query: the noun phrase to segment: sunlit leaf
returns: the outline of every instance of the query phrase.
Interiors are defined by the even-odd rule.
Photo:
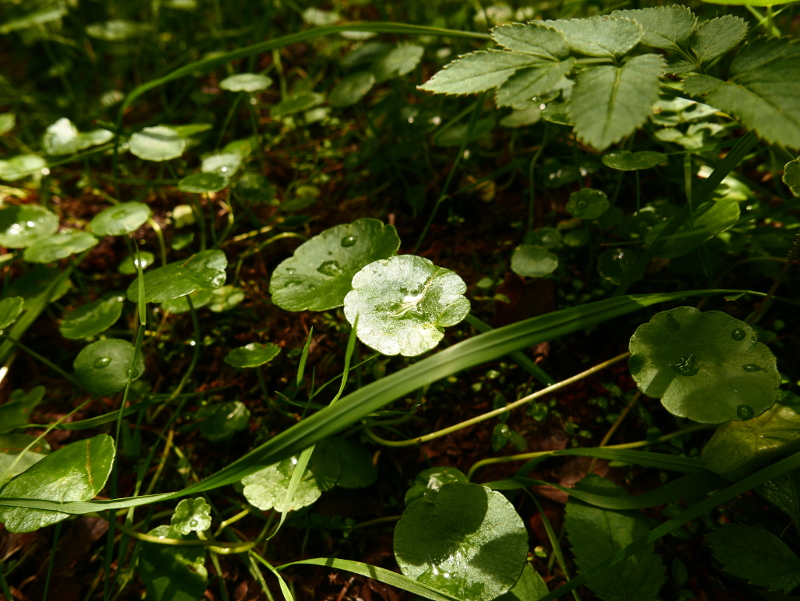
[[[0,116],[0,136],[12,130],[16,124],[16,118],[15,114],[11,113],[2,113]]]
[[[130,202],[107,208],[95,215],[89,225],[90,229],[98,236],[119,236],[128,234],[136,230],[146,222],[152,214],[150,207],[143,203],[137,202]]]
[[[225,254],[218,250],[207,250],[196,254],[188,259],[167,264],[166,266],[151,270],[144,275],[146,302],[151,303],[160,303],[190,294],[198,290],[213,290],[222,286],[225,282],[227,262]],[[127,291],[127,298],[133,302],[138,302],[139,297],[138,278],[132,282]]]
[[[86,33],[91,37],[101,40],[112,42],[122,41],[149,34],[151,30],[150,24],[142,22],[138,22],[122,19],[114,19],[88,25],[85,28]]]
[[[558,257],[554,254],[539,246],[528,244],[523,244],[515,249],[511,259],[511,268],[514,273],[524,277],[542,277],[551,273],[557,269],[558,265]]]
[[[471,52],[450,63],[419,88],[426,91],[444,94],[471,94],[485,91],[502,85],[516,72],[524,67],[541,66],[544,60],[532,55],[513,52],[495,50]]]
[[[0,245],[10,248],[25,248],[40,240],[47,239],[57,231],[59,221],[56,215],[43,207],[36,205],[8,205],[0,209]]]
[[[456,468],[443,466],[425,469],[415,477],[413,484],[406,493],[404,501],[406,506],[423,497],[430,491],[437,491],[444,485],[456,482],[463,483],[468,483],[469,481],[465,474]]]
[[[50,446],[44,438],[38,439],[34,436],[23,434],[0,434],[0,478],[5,477],[0,483],[0,487],[11,478],[26,471],[30,467],[43,459],[51,451]]]
[[[23,254],[25,261],[33,263],[47,263],[56,261],[84,251],[97,245],[99,240],[91,234],[77,230],[66,230],[35,242],[26,249]]]
[[[202,497],[192,499],[184,499],[179,502],[171,519],[171,529],[185,536],[193,532],[201,532],[210,528],[212,520],[210,513],[211,508]]]
[[[46,167],[47,163],[43,158],[33,154],[22,154],[6,160],[0,160],[0,179],[11,181],[15,181],[27,176],[39,173]]]
[[[103,144],[111,140],[114,136],[113,132],[105,129],[99,129],[84,133],[80,132],[68,118],[61,118],[47,128],[43,141],[43,145],[47,154],[54,155],[70,154],[97,145]]]
[[[227,77],[219,83],[220,88],[234,92],[247,92],[251,93],[261,91],[269,87],[272,83],[272,79],[263,75],[251,73],[243,73]]]
[[[563,33],[569,46],[573,51],[592,56],[609,58],[623,55],[634,47],[643,37],[643,28],[635,21],[614,16],[596,16],[591,18],[549,21],[543,21],[543,25],[551,27]]]
[[[542,578],[533,568],[530,563],[526,563],[524,570],[517,583],[509,592],[497,598],[496,601],[537,601],[549,592],[546,584]]]
[[[528,109],[532,98],[542,95],[555,88],[563,82],[567,74],[571,71],[574,64],[574,58],[569,58],[563,61],[551,63],[546,63],[539,67],[522,69],[518,71],[507,80],[496,92],[495,100],[498,107],[509,106],[516,109]]]
[[[622,17],[634,20],[643,28],[642,44],[652,47],[682,52],[695,26],[695,18],[689,7],[677,5],[663,6],[634,10],[613,11],[611,17]]]
[[[250,343],[242,347],[230,351],[224,358],[225,363],[237,368],[248,368],[257,367],[267,363],[277,356],[281,350],[279,346],[271,343],[266,344]]]
[[[515,52],[530,54],[549,61],[556,61],[566,58],[569,52],[569,48],[564,34],[557,30],[546,26],[539,22],[532,22],[528,24],[521,24],[517,23],[500,25],[492,29],[491,34],[495,42],[506,49]]]
[[[688,43],[699,64],[705,64],[710,62],[732,49],[737,44],[745,38],[748,27],[743,19],[728,14],[723,16],[703,22],[695,29],[690,38]]]
[[[90,302],[83,305],[67,314],[59,329],[64,337],[70,339],[81,339],[95,336],[111,327],[120,318],[125,300],[123,296],[113,294],[104,299]]]
[[[139,251],[139,255],[133,254],[127,256],[119,263],[118,270],[121,274],[128,275],[138,274],[138,263],[141,263],[142,269],[145,269],[154,263],[155,259],[154,255],[147,251]]]
[[[173,159],[182,155],[186,147],[186,141],[174,129],[164,126],[155,126],[153,127],[146,127],[131,136],[129,143],[131,152],[140,159],[159,162]]]
[[[234,153],[223,153],[211,155],[203,159],[201,167],[202,172],[216,174],[226,178],[233,176],[241,167],[242,161],[241,155]]]

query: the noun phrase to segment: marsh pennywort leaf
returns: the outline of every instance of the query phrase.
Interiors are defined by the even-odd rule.
[[[241,401],[229,401],[202,408],[198,416],[202,418],[201,427],[201,433],[212,442],[219,442],[231,438],[236,431],[244,430],[248,427],[250,412]]]
[[[567,534],[580,572],[585,572],[649,532],[648,519],[638,511],[614,511],[589,505],[571,497],[566,508],[566,521]],[[660,557],[655,551],[654,545],[650,544],[642,550],[588,582],[587,586],[605,601],[626,601],[633,598],[639,601],[657,601],[659,590],[666,580],[666,570]],[[609,496],[627,496],[626,492],[609,481],[591,474],[576,484],[576,488],[587,492]]]
[[[218,86],[222,89],[234,92],[247,92],[251,93],[264,90],[272,84],[272,79],[263,75],[251,73],[242,73],[227,77],[220,82]]]
[[[800,584],[800,558],[777,536],[761,528],[737,524],[729,524],[715,530],[706,537],[716,559],[721,562],[725,571],[739,578],[743,578],[753,585],[766,587],[772,591],[782,590],[786,595]]]
[[[167,265],[150,271],[144,275],[145,293],[145,300],[149,303],[160,303],[190,294],[198,290],[213,290],[222,286],[225,281],[225,269],[227,265],[226,255],[220,250],[206,250],[196,254],[188,259],[167,264]],[[138,278],[132,282],[127,291],[127,298],[133,302],[139,302]]]
[[[365,218],[346,224],[338,225],[326,230],[299,246],[292,257],[280,263],[271,276],[269,291],[274,303],[285,310],[294,311],[310,310],[321,311],[341,306],[347,293],[352,289],[351,282],[353,276],[365,266],[374,261],[387,258],[394,254],[400,246],[400,240],[393,226],[384,224],[377,219]]]
[[[679,307],[656,314],[648,323],[639,326],[630,341],[630,371],[640,390],[649,396],[661,399],[662,403],[672,414],[704,423],[720,423],[735,419],[749,419],[762,413],[774,404],[780,380],[774,355],[764,344],[757,342],[756,334],[748,324],[719,311],[701,312],[691,307]]]
[[[91,234],[77,230],[66,230],[36,242],[24,250],[23,257],[25,261],[33,263],[48,263],[60,260],[93,247],[98,244],[99,240]]]
[[[74,153],[92,146],[103,144],[111,140],[115,136],[111,131],[104,129],[98,129],[82,134],[68,118],[61,118],[47,128],[43,141],[45,152],[50,155],[61,155]]]
[[[163,302],[160,307],[165,311],[175,314],[185,313],[190,310],[189,304],[187,299],[190,299],[195,310],[199,309],[208,305],[212,301],[213,290],[205,290],[201,289],[187,295],[178,298]]]
[[[413,502],[423,497],[428,491],[433,490],[437,491],[444,485],[456,482],[461,483],[468,483],[469,481],[465,474],[456,468],[443,466],[441,467],[435,467],[424,470],[415,477],[414,483],[406,493],[404,501],[405,505],[409,505]]]
[[[148,34],[152,29],[149,23],[141,22],[136,22],[124,19],[112,19],[107,21],[90,24],[85,27],[86,34],[96,39],[111,42],[118,42]]]
[[[605,251],[598,256],[597,265],[598,272],[602,278],[607,280],[616,285],[620,285],[631,272],[637,267],[638,255],[627,247],[624,248],[610,249]]]
[[[376,82],[375,76],[372,72],[364,71],[349,75],[342,79],[332,90],[329,97],[329,104],[334,107],[339,108],[344,108],[352,105],[356,103],[366,95]]]
[[[444,336],[442,328],[457,324],[465,318],[470,308],[469,301],[463,296],[467,284],[454,272],[435,265],[427,259],[410,254],[370,263],[352,278],[353,290],[344,298],[344,312],[347,319],[355,328],[359,339],[372,348],[386,355],[416,356],[434,348]]]
[[[211,297],[208,306],[211,311],[218,313],[230,310],[239,305],[245,298],[245,293],[243,289],[229,285],[225,285],[217,289],[211,291]]]
[[[117,339],[106,339],[92,343],[80,351],[73,364],[76,378],[87,391],[93,394],[105,396],[113,394],[125,388],[132,368],[135,354],[135,348],[129,341]],[[139,361],[133,370],[132,379],[137,380],[144,372],[144,363],[143,358],[139,356]]]
[[[51,451],[50,446],[45,439],[25,434],[0,434],[0,478],[6,477],[0,481],[0,487],[11,478],[26,471],[30,467],[43,459]]]
[[[170,125],[169,128],[173,130],[182,138],[188,139],[192,136],[211,130],[214,126],[210,123],[189,123],[191,124],[175,125]]]
[[[387,80],[404,76],[411,72],[419,63],[422,57],[424,50],[421,46],[410,44],[402,44],[395,47],[376,60],[372,66],[371,71],[375,78],[375,83],[381,83]]]
[[[0,179],[14,181],[39,172],[46,167],[47,163],[43,158],[33,154],[23,154],[11,158],[7,160],[0,160]]]
[[[28,423],[32,410],[37,406],[44,396],[46,390],[44,386],[36,386],[26,393],[19,389],[13,391],[8,401],[0,407],[0,432],[8,432],[22,425]]]
[[[241,155],[236,153],[221,153],[205,157],[202,162],[201,169],[202,173],[211,173],[216,174],[225,178],[230,178],[238,171],[242,163]]]
[[[549,592],[546,584],[540,575],[534,569],[530,563],[526,563],[521,576],[517,582],[511,590],[503,595],[497,598],[496,601],[537,601]]]
[[[128,234],[136,230],[144,224],[152,214],[150,207],[144,203],[136,202],[128,202],[104,209],[91,220],[89,227],[93,233],[99,236],[119,236]]]
[[[24,472],[11,480],[0,491],[0,497],[45,500],[60,502],[85,501],[94,497],[102,490],[111,471],[115,453],[114,442],[110,436],[103,434],[72,443],[48,455]],[[10,532],[32,532],[44,526],[54,524],[67,518],[70,514],[17,507],[0,507],[0,520]]]
[[[800,450],[800,439],[796,436],[800,428],[800,415],[791,407],[780,404],[776,404],[761,415],[744,421],[730,421],[720,426],[703,449],[702,456],[708,469],[730,480],[738,480],[768,464]]]
[[[308,110],[322,104],[325,99],[324,95],[312,92],[305,92],[303,93],[291,94],[279,103],[270,108],[270,117],[275,118],[284,117]]]
[[[277,192],[275,187],[269,181],[266,177],[258,173],[252,172],[244,172],[238,179],[233,188],[236,194],[246,201],[251,202],[268,202],[274,200]]]
[[[395,529],[394,554],[403,574],[459,598],[474,601],[490,601],[507,592],[516,584],[526,563],[528,548],[528,536],[522,521],[512,505],[502,494],[476,484],[450,483],[430,491],[421,499],[409,504]]]
[[[201,532],[209,529],[212,523],[212,519],[210,513],[211,508],[202,497],[191,499],[184,499],[179,502],[171,519],[170,528],[184,536],[188,535],[192,532]]]
[[[644,34],[643,28],[636,22],[627,18],[604,16],[598,16],[589,18],[548,21],[543,21],[542,25],[558,30],[565,36],[567,44],[573,51],[590,56],[610,58],[623,55],[633,48],[642,38]]]
[[[529,244],[541,247],[547,249],[551,249],[557,247],[561,242],[562,238],[561,233],[557,229],[549,227],[545,227],[529,233],[524,237],[524,244]]]
[[[643,29],[643,35],[640,42],[647,46],[682,52],[695,26],[695,17],[689,8],[681,5],[670,5],[643,9],[614,11],[611,16],[631,19],[638,23]]]
[[[338,458],[341,474],[335,485],[349,489],[363,488],[371,485],[377,480],[378,474],[377,470],[374,466],[372,456],[364,446],[352,440],[336,437],[332,437],[324,441],[328,448],[333,447]],[[325,451],[324,447],[321,452]]]
[[[154,263],[155,259],[154,255],[147,251],[139,251],[138,260],[135,253],[127,256],[121,261],[118,267],[118,270],[121,274],[128,275],[138,274],[138,269],[137,260],[141,265],[142,269],[145,269]]]
[[[800,196],[800,159],[796,159],[791,161],[785,165],[782,180],[789,188],[794,196]]]
[[[58,217],[47,209],[37,205],[8,205],[0,209],[0,245],[9,248],[24,248],[49,237],[57,231],[59,222]]]
[[[693,220],[687,220],[672,236],[665,240],[663,245],[658,253],[658,257],[675,258],[684,255],[708,240],[733,226],[738,220],[740,216],[739,203],[735,200],[721,200],[704,203],[694,209]],[[667,221],[662,221],[653,226],[647,234],[645,240],[651,245],[667,225]]]
[[[515,249],[511,259],[511,270],[518,275],[525,277],[543,277],[553,272],[558,266],[558,257],[540,246],[528,244],[523,244]]]
[[[156,601],[199,601],[207,588],[207,572],[204,566],[206,552],[204,546],[176,546],[147,542],[142,542],[137,572],[145,583],[147,598]],[[196,540],[196,535],[182,536],[179,531],[170,526],[159,526],[147,533],[151,536],[180,539],[187,538]]]
[[[32,270],[11,283],[7,292],[9,296],[20,296],[28,303],[35,304],[41,295],[48,292],[49,302],[56,301],[65,295],[72,287],[71,281],[67,278],[60,280],[55,289],[47,291],[53,281],[58,279],[62,271],[55,267],[47,267],[43,265],[36,265]]]
[[[177,187],[179,191],[190,193],[207,193],[216,192],[225,188],[228,184],[228,180],[223,176],[217,173],[204,173],[202,172],[189,175],[180,180]]]
[[[13,297],[4,298],[0,303],[0,330],[3,330],[16,321],[23,309],[24,305],[24,298],[15,296]]]
[[[603,191],[587,188],[584,188],[571,194],[566,207],[568,212],[575,218],[589,220],[596,219],[609,209],[610,204],[606,195]]]
[[[257,367],[267,363],[277,356],[281,350],[279,346],[271,343],[266,344],[250,343],[246,345],[230,351],[224,358],[225,363],[237,368],[248,368]]]
[[[146,127],[131,136],[129,143],[130,151],[136,156],[144,160],[160,162],[173,159],[182,155],[186,146],[186,141],[172,127],[160,126]]]
[[[68,313],[59,328],[62,335],[66,338],[75,340],[95,336],[112,326],[120,317],[125,299],[122,295],[113,294],[103,299],[87,303]]]
[[[602,162],[607,166],[614,169],[622,171],[631,171],[647,169],[668,163],[668,157],[662,153],[653,151],[641,151],[637,152],[623,151],[615,151],[603,155]]]

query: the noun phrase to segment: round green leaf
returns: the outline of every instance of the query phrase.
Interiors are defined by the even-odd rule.
[[[131,21],[124,19],[113,19],[107,21],[90,24],[85,27],[85,31],[89,36],[100,40],[112,42],[117,42],[148,34],[152,28],[148,23]]]
[[[616,151],[603,155],[602,162],[607,166],[614,169],[624,171],[631,171],[647,169],[660,165],[668,163],[668,157],[660,152],[650,151],[641,151],[637,152],[623,151]]]
[[[221,89],[236,92],[257,92],[268,88],[272,83],[272,79],[263,75],[251,73],[243,73],[227,77],[222,80],[219,85]]]
[[[243,493],[248,502],[262,510],[274,509],[279,512],[293,511],[312,504],[321,496],[322,488],[314,471],[315,452],[294,496],[287,505],[286,500],[286,493],[298,458],[292,457],[258,471],[242,480],[244,486]],[[330,478],[326,475],[321,478],[323,486]]]
[[[541,247],[547,249],[551,249],[556,247],[561,243],[562,237],[560,232],[554,228],[546,227],[529,233],[525,236],[524,243]]]
[[[138,202],[130,202],[107,208],[96,215],[89,224],[90,229],[98,236],[120,236],[133,232],[143,225],[152,214],[151,210],[146,204]]]
[[[181,297],[199,290],[211,290],[221,287],[225,282],[227,262],[225,254],[218,250],[207,250],[196,254],[187,260],[178,261],[150,271],[144,275],[145,299],[147,303],[160,303]],[[138,278],[132,282],[127,291],[127,298],[133,302],[139,302]]]
[[[16,321],[23,309],[24,305],[24,299],[21,297],[16,296],[5,298],[0,302],[0,330],[3,330]]]
[[[720,423],[735,419],[749,419],[764,412],[775,403],[780,379],[774,355],[764,344],[758,342],[753,329],[747,324],[719,311],[701,312],[691,307],[679,307],[655,315],[650,322],[639,327],[630,340],[630,371],[640,390],[649,396],[661,399],[662,403],[672,414],[704,423]]]
[[[76,230],[68,230],[38,241],[24,250],[23,259],[32,263],[45,263],[54,262],[93,247],[99,243],[98,239],[89,233]]]
[[[104,129],[99,129],[86,133],[81,133],[68,118],[61,118],[47,128],[43,141],[43,145],[47,154],[54,155],[61,155],[74,153],[92,146],[103,144],[111,140],[115,136],[111,131]]]
[[[169,527],[184,536],[188,535],[192,532],[202,532],[210,528],[212,521],[210,513],[210,507],[202,497],[192,499],[184,499],[179,502],[171,519]]]
[[[610,204],[605,193],[599,190],[588,188],[584,188],[571,194],[566,207],[567,211],[574,217],[578,219],[596,219],[610,208]]]
[[[138,273],[137,259],[134,253],[125,257],[119,265],[118,270],[121,274],[128,275],[133,275]],[[145,251],[140,251],[138,260],[141,264],[142,269],[145,269],[154,263],[155,259],[154,255],[152,253]]]
[[[107,480],[114,462],[115,450],[114,442],[110,436],[102,434],[92,438],[72,443],[46,456],[26,471],[12,479],[0,492],[0,497],[37,499],[59,502],[79,502],[91,499],[101,491]],[[70,514],[17,507],[0,507],[0,520],[8,531],[17,533],[30,532],[66,519]]]
[[[162,309],[171,313],[176,314],[184,313],[190,310],[189,304],[187,299],[191,299],[193,308],[196,310],[208,305],[212,301],[213,290],[208,290],[200,289],[188,295],[182,296],[178,298],[166,301],[160,305]]]
[[[457,482],[464,483],[468,483],[469,481],[465,474],[456,468],[443,466],[439,467],[435,467],[424,470],[415,477],[414,483],[406,493],[404,500],[406,506],[423,497],[431,490],[437,490],[446,484]]]
[[[245,298],[245,291],[239,288],[230,285],[226,285],[211,291],[211,298],[209,304],[209,309],[214,312],[218,313],[230,310],[239,305]]]
[[[107,298],[87,303],[67,314],[59,329],[64,337],[70,339],[80,339],[95,336],[109,328],[118,320],[121,315],[124,300],[124,296],[112,295]]]
[[[473,601],[490,601],[507,592],[515,586],[526,563],[528,548],[528,536],[522,521],[510,502],[500,493],[476,484],[453,483],[442,486],[438,491],[431,491],[423,498],[408,505],[395,529],[394,554],[403,574],[461,599]]]
[[[455,272],[436,266],[427,259],[409,254],[372,262],[354,276],[352,282],[353,289],[344,299],[344,313],[349,322],[355,327],[358,338],[372,348],[386,355],[416,356],[434,348],[443,337],[443,327],[455,325],[465,318],[470,309],[469,301],[463,296],[467,286]]]
[[[259,366],[267,363],[279,354],[281,350],[279,346],[271,343],[265,344],[251,343],[231,351],[224,358],[225,363],[237,368],[250,368]]]
[[[535,601],[547,595],[549,591],[547,586],[543,579],[534,569],[530,563],[526,563],[521,576],[513,588],[507,593],[497,598],[496,601]]]
[[[250,412],[244,404],[239,401],[230,401],[204,408],[202,415],[201,432],[210,442],[219,442],[231,438],[235,432],[246,429],[249,422]]]
[[[329,99],[330,105],[337,108],[344,108],[352,105],[356,103],[366,95],[376,82],[375,76],[370,71],[364,71],[349,75],[342,79],[332,90]]]
[[[47,163],[45,160],[37,155],[29,154],[14,156],[8,160],[0,160],[0,179],[14,181],[39,172],[46,167]]]
[[[377,479],[378,473],[372,462],[372,456],[364,446],[354,441],[338,437],[332,437],[324,441],[334,447],[339,459],[341,474],[336,483],[339,487],[350,489],[362,488],[372,485]]]
[[[782,180],[790,189],[795,196],[800,196],[800,159],[796,159],[786,164],[784,168],[784,173]]]
[[[105,339],[93,343],[81,350],[74,362],[75,376],[84,388],[90,393],[103,396],[111,395],[125,388],[133,362],[135,354],[135,347],[128,341],[116,339]],[[144,362],[141,355],[133,373],[133,380],[138,379],[144,371]]]
[[[286,117],[315,107],[324,102],[324,95],[312,92],[304,92],[306,93],[291,94],[270,109],[270,117],[275,118]]]
[[[617,249],[607,250],[600,254],[598,258],[597,268],[601,277],[609,281],[615,285],[620,285],[625,278],[630,273],[636,268],[638,257],[637,253],[625,248]]]
[[[0,245],[9,248],[25,248],[40,240],[48,238],[57,231],[59,222],[58,217],[47,209],[37,205],[10,205],[0,209]]]
[[[0,407],[0,432],[8,432],[18,427],[28,423],[31,412],[40,402],[44,396],[46,391],[45,386],[35,386],[26,393],[19,389],[13,391],[10,396],[9,400]]]
[[[354,275],[366,265],[380,259],[384,259],[394,254],[399,247],[400,241],[393,226],[384,224],[377,219],[365,218],[349,224],[342,224],[326,230],[299,246],[292,257],[282,262],[272,274],[269,289],[273,303],[286,310],[293,311],[311,310],[320,311],[341,306],[347,293],[352,289],[351,282]]]
[[[528,244],[523,244],[515,249],[511,259],[511,269],[517,274],[524,277],[543,277],[553,272],[558,266],[558,257],[541,247]]]
[[[229,179],[233,175],[241,168],[242,160],[241,155],[236,153],[222,153],[209,156],[203,159],[201,167],[201,171],[205,173],[213,173]]]
[[[180,180],[177,187],[179,191],[190,193],[207,193],[216,192],[225,188],[228,184],[228,180],[223,176],[216,173],[204,173],[202,172],[189,175]]]
[[[174,130],[165,126],[145,127],[131,136],[129,143],[130,151],[136,156],[144,160],[155,161],[164,161],[173,159],[182,155],[186,146],[186,141]]]

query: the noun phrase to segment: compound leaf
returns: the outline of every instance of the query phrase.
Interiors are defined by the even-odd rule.
[[[540,23],[520,24],[504,24],[492,29],[491,34],[495,42],[506,49],[515,52],[530,54],[542,59],[553,61],[566,58],[569,52],[569,46],[563,33],[551,27],[546,26]]]
[[[642,38],[644,32],[642,26],[630,19],[610,16],[596,16],[591,18],[548,21],[544,21],[543,25],[551,27],[563,33],[570,48],[574,51],[591,56],[611,58],[623,55],[633,48]]]
[[[540,65],[543,61],[537,57],[527,54],[495,50],[473,52],[460,57],[446,66],[418,89],[440,94],[471,94],[485,91],[502,85],[512,75],[521,68],[536,66]]]
[[[725,15],[702,23],[692,34],[689,41],[689,45],[699,64],[707,64],[730,50],[743,39],[747,32],[748,26],[743,19],[729,15]]]
[[[516,109],[527,109],[533,97],[542,95],[558,86],[563,81],[574,65],[574,58],[569,58],[566,60],[552,63],[548,63],[536,68],[526,68],[512,75],[496,92],[495,99],[498,107],[509,106]]]
[[[689,8],[679,5],[671,5],[635,10],[614,11],[610,16],[628,18],[637,22],[643,29],[642,44],[652,47],[678,51],[684,47],[695,26],[695,17]]]

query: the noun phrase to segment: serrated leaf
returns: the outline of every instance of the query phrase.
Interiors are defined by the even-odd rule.
[[[58,329],[65,338],[75,340],[95,336],[109,328],[118,320],[121,315],[125,298],[120,295],[111,295],[107,298],[87,303],[68,313]]]
[[[522,68],[540,65],[544,61],[534,56],[513,52],[494,50],[474,52],[460,57],[446,66],[425,83],[419,89],[439,94],[471,94],[485,91],[501,85],[518,70]]]
[[[557,269],[558,265],[558,257],[540,246],[529,244],[523,244],[516,248],[512,254],[511,263],[511,270],[519,276],[536,278],[548,275]]]
[[[548,21],[543,21],[543,25],[551,27],[563,33],[570,48],[574,51],[591,56],[612,58],[624,55],[636,45],[642,38],[644,32],[642,26],[630,19],[608,16],[596,16],[591,18]]]
[[[99,240],[91,234],[77,230],[66,230],[36,242],[24,250],[23,257],[27,262],[36,263],[47,263],[60,260],[93,247],[98,244]]]
[[[102,434],[92,438],[71,443],[52,453],[10,481],[0,491],[0,497],[47,500],[60,502],[85,501],[93,498],[102,490],[111,471],[115,453],[114,443],[110,436]],[[68,518],[69,514],[50,511],[6,506],[0,508],[0,520],[9,532],[32,532],[44,526],[54,524]]]
[[[170,524],[170,528],[185,536],[193,532],[201,532],[210,528],[212,520],[210,513],[211,508],[202,497],[192,499],[184,499],[179,502],[171,519]]]
[[[567,534],[580,572],[585,572],[636,540],[648,534],[650,530],[647,519],[641,513],[634,511],[613,511],[585,504],[571,497],[566,507],[566,521]],[[605,601],[657,601],[659,591],[666,580],[666,570],[660,556],[654,551],[654,544],[650,545],[588,582],[587,586]],[[576,488],[588,492],[610,496],[628,496],[624,490],[598,476],[591,475],[576,484]]]
[[[691,307],[680,307],[654,315],[650,322],[639,326],[631,338],[629,366],[632,377],[641,391],[651,397],[659,398],[666,409],[675,415],[703,423],[720,423],[735,419],[749,419],[764,412],[775,403],[780,380],[775,357],[767,346],[757,341],[754,330],[747,324],[719,311],[701,312]]]
[[[225,281],[225,269],[227,265],[227,259],[224,253],[218,250],[206,250],[196,254],[188,259],[167,264],[167,265],[150,271],[144,275],[144,283],[146,292],[145,300],[149,303],[160,303],[190,294],[198,290],[213,290],[222,286]],[[138,278],[132,282],[127,291],[127,298],[133,302],[139,302],[139,285]]]
[[[800,196],[800,159],[796,159],[791,161],[785,165],[782,180],[789,188],[794,196]]]
[[[603,66],[585,69],[577,78],[568,107],[569,115],[580,138],[598,150],[602,150],[636,130],[651,114],[651,106],[658,98],[659,80],[665,65],[663,58],[653,54],[645,54],[633,58],[621,67]]]
[[[355,104],[365,96],[374,85],[376,81],[375,75],[369,71],[364,71],[349,75],[342,79],[332,90],[329,97],[329,104],[334,107],[339,108],[344,108]]]
[[[435,265],[427,259],[412,255],[402,255],[371,263],[359,271],[352,279],[352,289],[344,299],[344,312],[347,319],[355,328],[359,339],[372,348],[386,355],[416,356],[434,348],[444,336],[442,328],[457,324],[465,318],[470,308],[469,301],[463,296],[467,286],[455,272]]]
[[[695,17],[689,8],[681,5],[671,5],[635,10],[624,10],[611,12],[611,16],[615,16],[632,19],[641,25],[643,29],[642,44],[652,47],[678,51],[684,47],[695,26]]]
[[[744,126],[754,130],[768,141],[794,148],[800,148],[800,96],[797,92],[797,74],[800,70],[800,43],[786,39],[762,38],[748,44],[738,53],[731,65],[728,82],[702,74],[689,75],[684,82],[684,89],[688,94],[705,97],[707,103],[739,119]]]
[[[730,50],[745,38],[748,27],[743,19],[729,15],[720,17],[703,22],[692,34],[688,44],[699,64],[707,64]]]
[[[89,227],[97,236],[120,236],[133,232],[143,225],[151,215],[152,211],[146,204],[138,202],[129,202],[105,209],[96,215],[90,223]]]
[[[737,577],[746,579],[750,584],[767,587],[771,590],[782,590],[786,595],[800,584],[800,558],[778,537],[764,529],[736,524],[730,524],[717,529],[706,537],[716,559],[722,563],[725,571]]]
[[[545,64],[537,68],[527,68],[517,72],[506,81],[496,92],[495,99],[498,107],[508,106],[517,109],[524,109],[529,107],[530,102],[533,97],[542,95],[558,86],[563,81],[574,65],[574,58],[569,58],[563,61]]]
[[[421,46],[410,44],[403,44],[395,47],[388,52],[379,57],[371,67],[371,71],[375,77],[376,83],[381,83],[388,80],[406,75],[412,71],[419,63],[422,57],[424,50]]]
[[[501,25],[492,29],[491,34],[496,43],[508,50],[533,55],[546,60],[555,61],[567,57],[569,50],[569,46],[563,33],[540,23],[535,22],[528,24],[509,24]]]
[[[797,434],[800,429],[800,415],[789,406],[776,404],[760,416],[744,421],[731,421],[720,426],[701,452],[708,469],[730,480],[738,480],[768,464],[799,450],[800,444]]]
[[[23,309],[24,305],[24,299],[21,297],[12,297],[4,298],[0,303],[0,330],[3,330],[16,321]]]
[[[279,346],[271,343],[265,344],[251,343],[230,351],[224,358],[225,363],[237,368],[248,368],[257,367],[270,361],[279,354],[281,350]]]
[[[128,381],[135,356],[135,347],[126,340],[114,339],[110,338],[91,343],[80,351],[73,364],[76,378],[85,389],[93,394],[107,396],[124,389]],[[138,379],[144,373],[144,359],[140,356],[131,376],[132,381]]]

